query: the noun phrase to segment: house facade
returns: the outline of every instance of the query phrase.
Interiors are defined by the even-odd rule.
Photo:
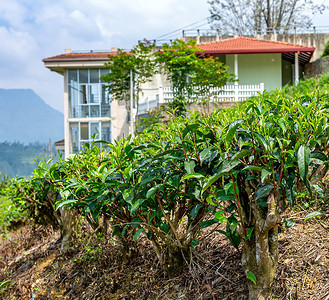
[[[75,53],[68,51],[64,54],[43,59],[45,67],[62,75],[64,80],[64,87],[65,157],[75,154],[82,148],[84,144],[95,139],[110,142],[127,136],[132,130],[132,123],[129,119],[126,103],[118,101],[111,101],[111,97],[100,77],[108,72],[103,65],[117,52],[97,52]],[[224,40],[198,44],[199,48],[203,49],[203,55],[210,55],[216,57],[222,62],[230,67],[230,72],[235,72],[238,82],[232,84],[228,84],[221,89],[214,89],[212,101],[224,102],[241,101],[264,90],[274,90],[288,84],[296,84],[303,72],[304,67],[309,61],[316,48],[312,47],[244,37],[236,37]],[[154,75],[153,80],[145,84],[140,91],[139,115],[144,114],[149,110],[172,100],[173,95],[170,84],[163,75]]]
[[[282,87],[287,84],[294,84],[298,83],[299,79],[303,74],[305,65],[309,62],[315,50],[315,47],[306,46],[282,42],[266,40],[261,40],[253,38],[239,36],[232,38],[226,39],[219,41],[207,42],[198,44],[198,47],[204,50],[203,54],[210,55],[217,57],[222,62],[229,66],[231,71],[236,74],[240,84],[255,84],[264,83],[265,89],[270,91]]]
[[[104,63],[108,62],[111,55],[116,55],[116,52],[96,53],[77,53],[67,50],[65,54],[47,58],[43,60],[45,67],[62,75],[64,80],[64,141],[64,150],[66,158],[80,151],[85,143],[90,143],[95,137],[95,140],[103,140],[108,142],[112,142],[117,139],[127,136],[129,133],[128,116],[125,102],[115,101],[111,101],[111,96],[105,87],[105,83],[99,78],[109,72],[104,68]]]

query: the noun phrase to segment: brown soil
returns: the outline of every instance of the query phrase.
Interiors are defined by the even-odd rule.
[[[62,255],[59,251],[59,234],[48,227],[26,226],[10,234],[10,239],[0,240],[0,299],[7,299],[247,299],[247,282],[240,263],[240,255],[221,234],[213,233],[207,238],[207,242],[198,245],[192,255],[191,262],[182,276],[174,279],[168,279],[161,269],[158,262],[147,240],[140,238],[137,242],[137,253],[127,262],[122,262],[115,241],[98,237],[88,228],[82,225],[69,250]],[[329,300],[329,231],[315,221],[303,221],[306,211],[294,212],[292,217],[296,222],[295,226],[282,232],[279,239],[280,249],[279,267],[273,289],[273,299],[320,299]],[[323,220],[329,224],[329,213]],[[1,283],[8,282],[1,287]]]

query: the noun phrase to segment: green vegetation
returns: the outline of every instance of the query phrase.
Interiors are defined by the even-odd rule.
[[[52,165],[41,161],[32,178],[14,181],[11,191],[12,199],[17,204],[24,202],[24,209],[39,222],[48,222],[61,228],[62,236],[66,241],[78,215],[84,216],[94,229],[103,233],[107,239],[115,238],[121,242],[123,256],[129,260],[132,249],[138,249],[138,238],[142,235],[149,239],[164,270],[172,277],[180,274],[190,259],[192,250],[199,242],[208,243],[203,229],[208,228],[224,234],[234,247],[242,250],[242,265],[249,280],[250,299],[267,298],[271,292],[271,285],[275,275],[278,262],[278,227],[281,222],[281,216],[287,208],[295,206],[297,191],[306,190],[311,200],[320,187],[317,183],[324,177],[329,168],[328,152],[329,138],[329,76],[302,82],[296,87],[288,87],[281,91],[266,93],[226,110],[219,110],[208,116],[202,116],[196,112],[184,117],[173,117],[170,123],[151,125],[132,141],[129,137],[108,145],[108,150],[101,151],[95,143],[87,144],[84,150],[66,161],[62,160]],[[109,225],[112,229],[110,235],[107,229]],[[320,212],[314,217],[321,218]],[[65,213],[71,213],[68,219]]]
[[[20,223],[24,219],[24,215],[21,211],[20,206],[16,206],[12,201],[12,200],[8,198],[8,194],[10,182],[9,178],[7,176],[0,173],[0,234],[5,235],[9,229],[14,227]]]
[[[129,105],[131,88],[133,88],[134,99],[138,102],[141,89],[143,84],[151,80],[154,75],[158,73],[166,75],[168,81],[172,83],[174,97],[173,101],[169,104],[169,108],[177,115],[185,114],[188,104],[192,102],[191,95],[198,93],[208,99],[210,89],[214,87],[221,87],[227,82],[235,81],[235,74],[227,72],[227,66],[212,57],[206,57],[202,55],[203,49],[198,48],[194,40],[186,42],[180,40],[176,40],[169,44],[163,44],[161,49],[156,49],[156,47],[148,41],[141,42],[130,52],[119,50],[116,55],[110,57],[110,62],[104,65],[111,71],[101,78],[108,83],[109,89],[117,100],[125,100],[127,104],[127,108],[130,109]],[[132,80],[133,84],[129,81]]]
[[[35,159],[42,158],[49,154],[48,151],[48,145],[44,144],[36,143],[31,143],[27,145],[17,142],[12,143],[6,142],[2,142],[0,145],[0,172],[7,175],[11,177],[19,176],[20,177],[24,177],[32,175],[33,170],[36,166]]]
[[[325,46],[325,48],[323,54],[322,53],[321,58],[329,56],[329,41],[328,41]]]

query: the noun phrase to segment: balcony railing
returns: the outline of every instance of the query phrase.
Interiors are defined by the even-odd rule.
[[[238,82],[230,85],[226,85],[220,88],[212,88],[206,96],[200,92],[200,93],[197,92],[190,97],[191,102],[198,102],[204,99],[208,100],[211,102],[240,102],[245,100],[250,97],[255,96],[264,91],[264,83],[253,85],[239,85]],[[138,114],[140,115],[145,113],[150,110],[162,104],[170,103],[174,98],[174,94],[172,88],[168,87],[159,87],[156,94],[154,96],[145,98],[144,100],[140,101],[139,106]]]

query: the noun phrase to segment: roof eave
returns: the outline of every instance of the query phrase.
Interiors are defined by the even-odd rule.
[[[311,47],[313,48],[299,48],[283,50],[281,49],[266,49],[258,50],[252,49],[248,50],[244,49],[238,50],[205,50],[199,53],[202,54],[214,54],[212,55],[219,54],[262,54],[281,53],[294,53],[303,52],[312,53],[312,55],[315,50],[315,48]]]
[[[98,61],[96,62],[103,61],[110,61],[110,59],[108,58],[74,58],[58,59],[46,58],[41,61],[45,62],[55,62],[53,63],[60,62],[68,62],[79,61],[81,62],[86,61],[90,62],[91,61]]]

